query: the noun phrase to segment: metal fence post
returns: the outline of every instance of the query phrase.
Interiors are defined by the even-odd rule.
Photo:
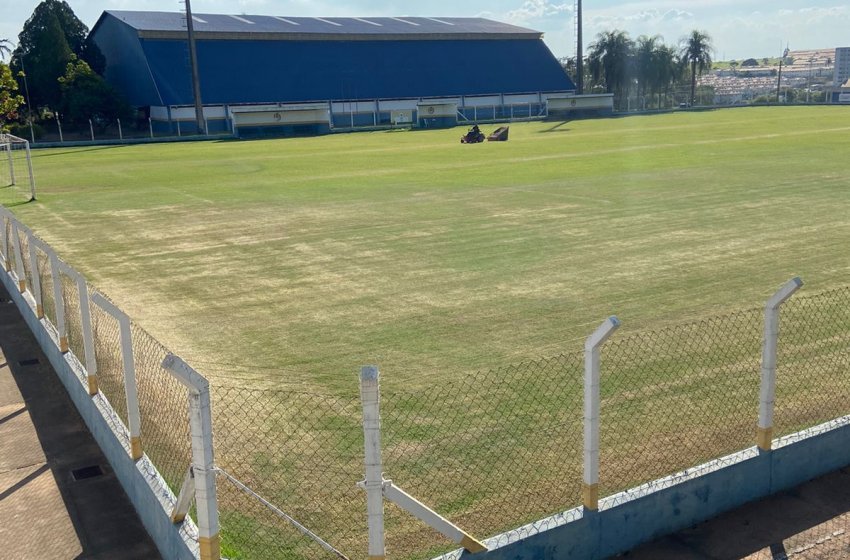
[[[43,299],[38,264],[37,247],[38,241],[33,232],[27,229],[29,259],[30,259],[31,280],[32,294],[36,303],[36,317],[41,320],[44,316]]]
[[[14,161],[12,153],[12,148],[11,139],[10,139],[6,149],[7,153],[9,169],[10,177],[10,185],[16,185],[16,180],[14,168]]]
[[[795,277],[783,285],[766,303],[764,315],[764,335],[762,352],[759,418],[757,436],[757,446],[764,451],[768,451],[772,449],[773,429],[773,418],[775,398],[777,350],[779,330],[779,307],[802,286],[803,282],[799,277]]]
[[[363,420],[365,447],[365,480],[363,485],[367,494],[368,538],[368,560],[383,560],[385,556],[384,530],[383,493],[383,477],[381,451],[379,369],[375,366],[363,366],[360,373],[360,388],[363,413]]]
[[[85,360],[85,367],[87,374],[88,390],[90,395],[94,397],[98,392],[97,365],[94,343],[88,289],[86,282],[82,275],[65,263],[60,261],[60,265],[63,272],[75,281],[78,291]]]
[[[142,457],[140,412],[133,352],[130,317],[99,293],[95,292],[91,298],[93,302],[115,318],[119,323],[124,385],[127,406],[128,426],[130,434],[131,458],[136,461]]]
[[[613,333],[620,326],[620,322],[615,316],[611,316],[602,323],[587,339],[585,345],[584,414],[584,469],[582,494],[584,508],[590,510],[598,510],[599,456],[599,447],[600,383],[600,347]]]
[[[36,188],[33,170],[31,157],[30,146],[29,142],[25,142],[25,147],[26,159],[28,167],[30,182],[31,200],[36,200]]]
[[[220,549],[220,535],[216,487],[216,476],[213,447],[210,394],[208,381],[176,355],[169,354],[162,363],[163,367],[175,375],[177,379],[189,388],[189,414],[192,450],[192,471],[194,476],[195,498],[199,538],[200,560],[219,560],[221,556]]]
[[[0,214],[0,252],[2,252],[3,266],[3,271],[9,272],[11,265],[9,257],[9,246],[7,232],[7,216]]]
[[[26,276],[23,262],[23,258],[20,241],[19,230],[17,222],[14,219],[9,221],[11,224],[10,233],[12,237],[12,243],[16,265],[16,274],[18,278],[18,283],[19,291],[23,294],[26,290]]]
[[[54,300],[56,319],[59,342],[59,348],[62,353],[66,353],[69,349],[65,316],[65,311],[63,294],[60,271],[60,265],[58,257],[53,249],[49,247],[48,254],[50,261],[51,273],[51,277],[53,285]]]

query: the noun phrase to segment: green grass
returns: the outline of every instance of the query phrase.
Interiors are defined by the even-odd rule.
[[[387,475],[480,538],[578,503],[581,463],[581,356],[504,367],[527,359],[573,352],[606,316],[616,313],[625,325],[604,350],[602,486],[605,495],[751,444],[756,426],[760,312],[708,320],[720,313],[759,306],[786,279],[800,274],[809,292],[847,285],[850,268],[850,186],[845,161],[850,145],[850,113],[843,106],[741,109],[574,122],[513,124],[510,142],[463,146],[457,141],[464,130],[363,133],[304,139],[35,150],[39,202],[14,206],[13,211],[158,339],[214,379],[217,457],[223,466],[348,552],[364,549],[362,496],[352,483],[362,477],[357,372],[362,363],[382,366],[384,459]],[[825,404],[822,389],[844,371],[830,340],[847,336],[816,325],[802,332],[785,323],[787,363],[806,375],[778,389],[782,431],[818,420],[800,411],[846,412],[845,399]],[[388,508],[388,542],[399,557],[419,557],[438,546],[429,530]],[[245,535],[265,514],[249,514],[229,502],[221,507],[232,553],[248,550]],[[285,387],[342,395],[339,399],[274,392],[244,393],[238,383],[254,388]],[[22,199],[14,189],[0,189],[0,203]],[[674,325],[661,333],[625,335]],[[846,312],[834,326],[847,330]]]
[[[299,384],[349,393],[356,385],[356,370],[363,363],[379,363],[389,384],[428,383],[463,372],[571,350],[606,316],[616,312],[628,327],[645,328],[759,303],[784,280],[799,273],[814,290],[847,283],[850,188],[845,160],[849,146],[850,115],[844,108],[753,109],[576,122],[513,124],[510,142],[463,146],[457,142],[461,130],[363,133],[303,139],[40,150],[33,152],[40,202],[13,208],[20,217],[164,343],[213,376],[248,377],[258,384]]]

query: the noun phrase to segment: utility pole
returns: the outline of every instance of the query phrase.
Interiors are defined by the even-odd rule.
[[[781,84],[782,68],[782,64],[783,60],[784,59],[780,58],[777,85],[777,104],[781,103],[780,102],[780,92]]]
[[[577,94],[582,96],[583,92],[584,81],[583,68],[583,59],[582,4],[582,0],[576,0],[576,8],[575,15],[577,24],[576,29],[576,37],[577,45],[576,52]]]
[[[188,41],[192,79],[193,93],[197,125],[199,134],[204,134],[206,131],[201,94],[194,33],[193,18],[191,9],[190,0],[185,0],[186,16],[188,36]]]

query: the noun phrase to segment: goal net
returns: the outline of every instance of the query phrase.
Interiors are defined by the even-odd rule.
[[[17,198],[22,195],[30,200],[35,200],[36,194],[29,142],[21,138],[8,134],[0,134],[0,189],[11,191],[4,199]]]

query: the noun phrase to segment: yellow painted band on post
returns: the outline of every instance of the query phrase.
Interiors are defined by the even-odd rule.
[[[757,444],[759,448],[765,451],[769,451],[772,449],[773,429],[772,427],[767,428],[763,428],[759,427],[758,430],[757,440]]]
[[[220,545],[220,536],[217,534],[209,537],[199,537],[199,542],[200,560],[221,560]]]
[[[37,304],[36,307],[36,314],[38,319],[40,319],[44,317],[44,312],[43,307],[41,304]]]
[[[98,392],[98,381],[96,375],[91,375],[87,377],[88,383],[88,387],[90,396],[95,396]]]
[[[381,555],[371,555],[367,557],[368,559],[369,560],[385,560],[385,556]]]
[[[131,457],[133,460],[137,460],[141,458],[143,453],[142,450],[141,437],[131,437],[130,441],[131,449]]]
[[[59,346],[60,352],[65,353],[69,351],[69,346],[67,336],[63,336],[59,338]]]
[[[464,534],[464,535],[459,544],[466,550],[472,553],[483,552],[489,550],[483,544],[468,534]]]
[[[590,510],[598,510],[598,484],[587,485],[585,484],[582,489],[583,503],[584,507]]]
[[[26,280],[19,280],[19,289],[20,293],[24,293],[26,290]]]

